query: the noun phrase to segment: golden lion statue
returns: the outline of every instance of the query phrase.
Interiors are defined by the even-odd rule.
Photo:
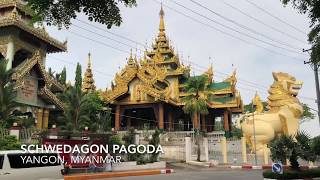
[[[303,112],[303,108],[296,96],[297,96],[301,88],[303,83],[297,80],[292,76],[286,73],[281,72],[277,73],[273,72],[274,83],[271,86],[269,90],[268,102],[269,110],[265,112],[261,108],[262,103],[257,94],[252,103],[257,106],[257,110],[253,113],[246,114],[240,117],[237,121],[238,127],[242,129],[243,134],[246,139],[247,143],[251,146],[252,151],[254,151],[254,138],[253,133],[255,129],[256,137],[256,147],[257,153],[261,154],[268,143],[276,136],[281,134],[292,135],[296,134],[299,128],[299,121]],[[256,125],[254,130],[253,123]]]

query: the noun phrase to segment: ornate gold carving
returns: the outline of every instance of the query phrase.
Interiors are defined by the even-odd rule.
[[[263,113],[248,114],[244,115],[237,120],[238,124],[242,129],[244,135],[252,148],[253,146],[253,136],[252,138],[253,130],[253,118],[254,118],[256,130],[256,146],[258,153],[262,152],[264,146],[268,143],[277,135],[281,134],[290,135],[294,135],[298,131],[299,125],[299,121],[303,112],[303,108],[296,96],[297,96],[302,86],[302,82],[297,80],[292,76],[286,73],[278,72],[280,73],[273,73],[274,81],[269,90],[268,103],[270,109],[267,112]]]

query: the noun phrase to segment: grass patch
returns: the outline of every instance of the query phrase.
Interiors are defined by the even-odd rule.
[[[263,172],[263,176],[264,178],[275,179],[298,179],[309,178],[313,178],[320,177],[320,168],[315,168],[313,169],[309,169],[291,170],[293,169],[284,170],[283,174],[280,174],[274,173],[270,170],[266,170]]]

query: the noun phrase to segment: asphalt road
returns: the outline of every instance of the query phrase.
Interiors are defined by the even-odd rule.
[[[212,168],[205,168],[201,167],[201,168],[193,166],[189,166],[184,164],[176,164],[174,165],[169,165],[169,168],[174,168],[175,172],[176,173],[170,174],[165,174],[145,176],[127,177],[116,178],[112,178],[112,179],[117,180],[235,180],[233,179],[240,180],[263,180],[262,174],[262,170],[236,170],[226,169],[220,168],[222,169]],[[111,180],[109,179],[103,179],[106,180]]]
[[[218,171],[215,170],[211,171],[191,171],[185,172],[179,171],[173,174],[167,174],[157,175],[147,176],[127,177],[117,178],[113,178],[111,179],[118,180],[149,180],[215,180],[213,179],[220,180],[235,180],[233,179],[242,180],[263,180],[262,173],[262,171],[254,170],[220,170]]]

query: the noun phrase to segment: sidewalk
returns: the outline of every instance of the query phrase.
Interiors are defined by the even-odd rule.
[[[154,175],[159,174],[169,174],[174,172],[173,169],[156,169],[152,170],[142,170],[134,171],[116,172],[109,172],[95,173],[81,174],[77,174],[64,176],[64,180],[83,180],[92,179],[111,178],[117,177],[136,176]]]

